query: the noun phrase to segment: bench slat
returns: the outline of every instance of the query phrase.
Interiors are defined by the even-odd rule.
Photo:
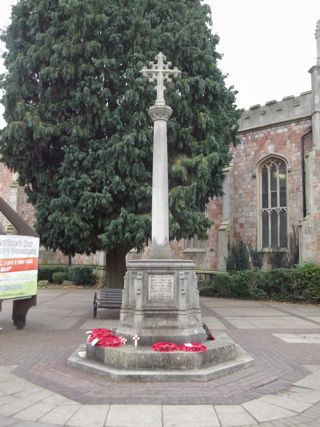
[[[96,317],[97,311],[98,308],[113,309],[117,309],[121,308],[122,302],[122,289],[112,288],[103,288],[100,292],[100,297],[101,298],[97,297],[97,293],[95,293],[93,304],[94,306],[94,318]]]

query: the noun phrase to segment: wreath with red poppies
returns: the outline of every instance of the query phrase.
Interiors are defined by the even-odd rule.
[[[204,352],[206,351],[206,347],[204,344],[195,342],[193,343],[186,343],[179,346],[179,350],[181,351],[188,352]]]
[[[177,344],[170,342],[158,342],[154,344],[153,344],[151,348],[153,351],[162,352],[166,352],[179,351],[179,347]]]
[[[200,343],[187,343],[180,345],[180,346],[175,343],[169,342],[158,342],[154,344],[153,344],[151,348],[153,351],[162,352],[184,351],[185,352],[204,352],[206,351],[206,347],[204,344]]]
[[[113,331],[109,329],[100,328],[96,328],[91,331],[89,336],[87,340],[88,342],[94,344],[92,345],[107,347],[120,347],[123,343],[123,338],[115,335],[114,331]]]

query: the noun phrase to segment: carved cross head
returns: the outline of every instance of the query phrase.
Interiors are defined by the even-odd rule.
[[[172,65],[171,62],[167,62],[165,55],[160,52],[155,58],[155,62],[149,62],[150,69],[145,67],[141,70],[142,76],[148,77],[150,82],[156,82],[155,90],[157,91],[157,96],[156,105],[165,105],[164,93],[166,88],[165,86],[165,82],[169,83],[172,81],[171,77],[177,77],[182,72],[176,68],[170,69]]]

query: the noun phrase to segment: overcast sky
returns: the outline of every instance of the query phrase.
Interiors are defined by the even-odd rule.
[[[219,66],[228,77],[226,81],[228,86],[233,86],[238,91],[237,104],[239,108],[248,108],[252,105],[261,104],[274,99],[280,100],[286,96],[299,94],[310,89],[310,76],[308,71],[316,62],[316,45],[314,36],[317,21],[320,17],[320,0],[203,0],[212,6],[213,20],[213,31],[220,36],[218,50],[223,56]],[[0,27],[4,28],[9,22],[11,5],[17,0],[0,0]],[[0,116],[0,127],[4,126]],[[0,62],[0,72],[4,70]],[[169,58],[173,63],[175,58]]]

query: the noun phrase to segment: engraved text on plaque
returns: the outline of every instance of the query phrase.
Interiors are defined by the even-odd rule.
[[[154,302],[173,302],[173,275],[149,275],[148,282],[148,296],[149,301]]]

